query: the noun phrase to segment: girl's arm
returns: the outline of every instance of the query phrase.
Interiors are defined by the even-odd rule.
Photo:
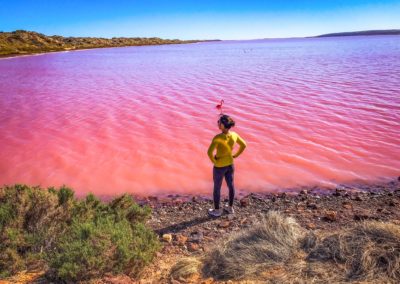
[[[236,141],[240,146],[240,147],[236,154],[233,155],[233,158],[237,158],[245,149],[247,146],[246,142],[238,135],[237,136],[237,141]]]
[[[214,157],[213,152],[217,145],[217,143],[216,139],[213,139],[209,147],[207,152],[208,156],[213,163],[214,164],[216,163],[216,159]]]

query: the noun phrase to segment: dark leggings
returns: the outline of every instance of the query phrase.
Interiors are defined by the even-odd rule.
[[[220,195],[223,178],[225,177],[226,182],[229,189],[229,206],[233,205],[235,191],[234,186],[234,166],[233,164],[228,166],[222,167],[213,167],[213,174],[214,186],[213,193],[214,205],[215,209],[219,209],[220,205]]]

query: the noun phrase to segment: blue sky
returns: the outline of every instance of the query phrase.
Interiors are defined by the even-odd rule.
[[[316,1],[309,0],[291,1],[227,1],[223,0],[175,1],[148,0],[138,1],[109,1],[99,0],[95,1],[75,0],[64,1],[48,0],[0,0],[0,31],[10,31],[21,29],[37,31],[48,35],[79,36],[92,36],[111,37],[116,36],[137,37],[152,37],[188,39],[247,39],[283,37],[311,36],[325,33],[374,29],[400,29],[400,0],[392,1],[354,1],[350,0]]]

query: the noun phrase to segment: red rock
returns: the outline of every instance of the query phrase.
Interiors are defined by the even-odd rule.
[[[187,247],[190,252],[198,251],[200,248],[199,244],[195,243],[188,243]]]
[[[337,212],[335,211],[329,210],[325,212],[325,214],[324,219],[328,221],[331,221],[332,222],[337,220]]]
[[[230,226],[231,224],[231,222],[229,221],[221,221],[218,225],[218,227],[222,228],[226,228]]]
[[[188,238],[185,236],[181,234],[177,234],[175,237],[176,243],[179,245],[183,245],[187,242]]]
[[[307,229],[315,229],[316,227],[317,226],[313,223],[307,223],[306,226]]]
[[[353,205],[349,202],[343,202],[342,204],[343,208],[348,209],[352,209],[353,207]]]
[[[204,280],[200,283],[203,284],[211,284],[215,282],[213,278],[208,278]]]
[[[240,205],[241,207],[245,207],[249,206],[250,203],[248,198],[244,198],[240,199]]]

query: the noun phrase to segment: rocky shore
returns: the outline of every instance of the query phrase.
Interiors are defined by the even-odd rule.
[[[146,224],[157,233],[163,245],[162,249],[157,253],[156,258],[141,274],[138,281],[125,276],[114,276],[110,275],[89,283],[175,283],[259,283],[250,281],[218,281],[212,278],[205,278],[198,274],[194,274],[188,278],[174,279],[171,275],[171,268],[182,259],[187,258],[199,259],[211,251],[219,244],[237,232],[250,230],[265,217],[268,212],[275,211],[286,217],[293,217],[298,224],[307,231],[322,236],[352,226],[366,220],[372,220],[388,222],[400,226],[400,177],[388,182],[382,183],[350,185],[343,185],[337,188],[302,187],[296,191],[275,193],[251,193],[240,197],[235,200],[234,205],[236,210],[234,214],[224,214],[218,218],[212,218],[207,215],[207,210],[212,207],[212,199],[204,197],[172,195],[165,197],[154,197],[142,198],[137,202],[149,205],[152,209],[151,217]],[[42,272],[26,272],[0,283],[47,283]]]
[[[180,196],[160,199],[153,197],[143,201],[154,209],[148,224],[157,232],[164,245],[155,262],[147,269],[143,279],[143,283],[150,283],[155,279],[160,283],[171,283],[170,274],[170,269],[173,264],[182,257],[199,256],[211,250],[216,243],[227,238],[231,233],[250,228],[256,223],[260,221],[267,212],[273,210],[292,217],[303,227],[311,231],[333,231],[364,220],[390,221],[400,225],[400,178],[387,183],[371,184],[345,185],[335,189],[319,188],[303,188],[296,193],[285,193],[249,194],[235,201],[234,205],[236,210],[234,215],[224,214],[218,218],[211,218],[207,216],[207,210],[212,207],[212,200],[194,196],[189,200],[182,200]],[[205,279],[203,283],[214,283],[213,279]],[[179,283],[175,279],[173,283]]]

